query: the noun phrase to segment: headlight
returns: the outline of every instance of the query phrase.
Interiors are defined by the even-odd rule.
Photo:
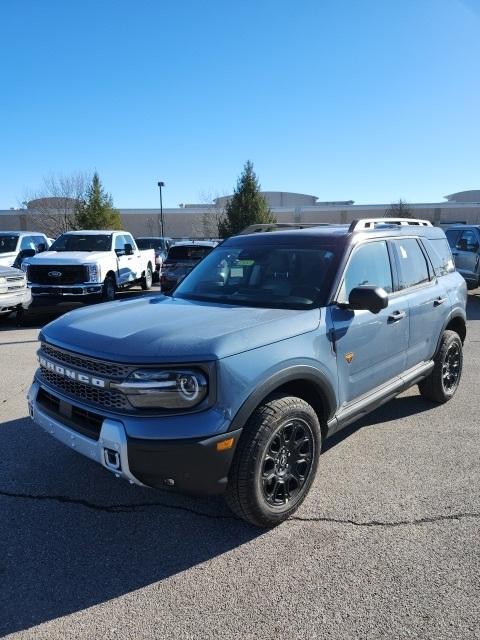
[[[88,264],[84,266],[86,266],[88,275],[88,282],[95,282],[93,283],[101,282],[101,274],[100,265],[96,264]]]
[[[0,294],[3,294],[8,292],[8,290],[7,281],[5,277],[0,277]]]
[[[139,408],[185,409],[194,407],[202,402],[208,394],[208,383],[207,378],[203,372],[195,370],[155,370],[144,369],[133,372],[124,383],[111,383],[112,387],[125,393],[133,406]]]

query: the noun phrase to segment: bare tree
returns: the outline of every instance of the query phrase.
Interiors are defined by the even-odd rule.
[[[27,208],[36,227],[51,237],[56,237],[65,232],[75,228],[75,215],[85,201],[87,189],[90,180],[86,173],[80,172],[71,175],[51,174],[43,179],[42,185],[38,191],[27,193],[22,204]]]
[[[390,207],[385,210],[385,216],[392,218],[410,218],[414,217],[414,212],[409,203],[405,201],[400,198],[398,201],[391,204]]]
[[[219,223],[223,216],[224,212],[223,208],[216,204],[216,195],[214,198],[210,192],[202,192],[200,195],[200,201],[204,210],[201,214],[195,217],[192,223],[192,236],[200,238],[219,238],[219,230],[218,232]]]

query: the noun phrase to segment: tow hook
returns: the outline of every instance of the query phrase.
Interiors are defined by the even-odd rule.
[[[120,456],[118,452],[108,448],[104,448],[104,457],[105,465],[110,469],[117,471],[121,470],[121,461]]]

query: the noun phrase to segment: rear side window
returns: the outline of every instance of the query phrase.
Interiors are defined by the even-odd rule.
[[[353,288],[365,286],[374,286],[383,288],[387,293],[391,293],[393,289],[392,275],[391,266],[386,241],[377,241],[373,242],[369,242],[358,247],[354,252],[347,266],[337,302],[346,303]]]
[[[168,260],[197,261],[203,259],[206,255],[212,251],[213,247],[209,246],[193,245],[176,245],[169,250],[167,258]]]
[[[455,271],[455,267],[452,256],[449,244],[447,240],[442,238],[432,239],[424,240],[423,243],[433,265],[436,276],[442,276]]]
[[[401,290],[416,286],[430,281],[430,273],[427,260],[417,240],[413,238],[407,238],[393,241],[396,251],[396,258],[398,270],[398,289]]]

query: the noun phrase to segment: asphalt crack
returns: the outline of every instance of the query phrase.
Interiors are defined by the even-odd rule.
[[[49,501],[80,506],[96,511],[108,513],[134,513],[152,507],[159,507],[187,513],[197,516],[217,520],[240,520],[234,514],[216,514],[180,505],[173,504],[166,502],[151,502],[127,504],[101,505],[84,499],[58,495],[23,494],[4,491],[0,491],[0,495],[9,498],[37,501]],[[459,513],[425,517],[408,520],[387,521],[377,520],[369,520],[363,521],[359,520],[317,516],[291,516],[287,522],[313,522],[343,525],[349,525],[357,527],[380,527],[389,528],[407,526],[418,526],[449,521],[456,521],[464,519],[480,519],[480,512],[460,512]]]

